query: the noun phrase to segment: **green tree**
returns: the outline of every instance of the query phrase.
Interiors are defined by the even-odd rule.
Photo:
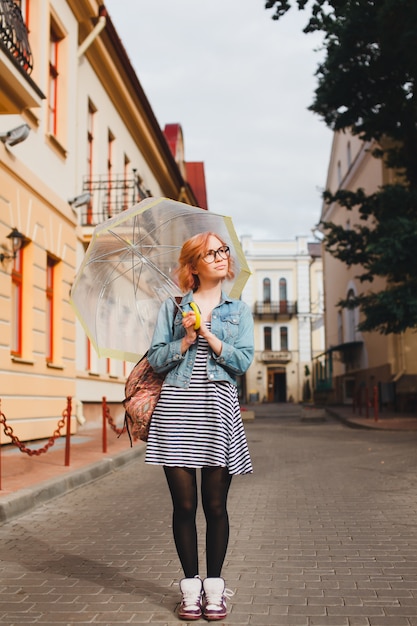
[[[324,60],[318,65],[316,90],[310,110],[321,116],[328,127],[335,131],[348,130],[362,140],[371,142],[373,156],[395,171],[395,184],[384,185],[371,195],[366,195],[363,189],[352,191],[340,190],[333,194],[328,189],[323,193],[326,204],[336,202],[348,211],[356,208],[360,216],[359,223],[350,226],[349,230],[329,222],[323,222],[325,248],[348,266],[360,266],[358,277],[364,289],[355,298],[341,300],[338,304],[343,307],[361,306],[363,319],[358,328],[367,331],[376,330],[384,334],[395,333],[417,328],[417,113],[416,92],[417,70],[417,0],[297,0],[293,3],[288,0],[267,0],[266,9],[276,9],[272,19],[281,19],[293,6],[301,10],[310,9],[304,33],[321,32],[323,37]],[[377,276],[385,278],[386,286],[382,291],[372,291],[372,282]]]

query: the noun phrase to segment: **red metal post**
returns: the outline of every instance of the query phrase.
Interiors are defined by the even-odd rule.
[[[369,389],[367,386],[365,389],[365,398],[366,414],[366,418],[369,418],[369,402],[370,404],[369,397]]]
[[[103,453],[107,453],[107,410],[106,397],[103,397],[102,400],[102,449]]]
[[[2,473],[1,471],[2,467],[1,448],[2,448],[1,441],[1,425],[0,427],[0,491],[2,488]],[[0,400],[0,416],[2,415],[1,406],[1,397]]]
[[[67,401],[66,418],[67,420],[65,452],[65,466],[70,466],[70,449],[71,427],[71,420],[72,404],[71,400],[72,400],[71,396],[67,396]]]
[[[379,417],[378,395],[378,388],[376,384],[373,389],[373,395],[374,415],[374,421],[377,422]]]

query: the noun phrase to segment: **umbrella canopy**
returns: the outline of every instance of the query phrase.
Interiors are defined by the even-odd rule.
[[[146,352],[150,344],[159,307],[166,298],[180,296],[181,292],[175,281],[174,272],[183,243],[195,234],[207,231],[216,232],[229,246],[234,263],[235,277],[232,281],[225,281],[223,288],[232,297],[239,297],[250,273],[242,248],[230,218],[165,198],[148,198],[96,227],[71,291],[71,302],[79,319],[99,356],[105,356],[135,362]]]

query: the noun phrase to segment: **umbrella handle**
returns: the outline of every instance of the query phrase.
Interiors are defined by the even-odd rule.
[[[195,315],[196,319],[194,326],[194,330],[198,330],[200,328],[201,324],[201,312],[196,302],[192,301],[191,302],[187,304],[189,305],[192,311]],[[177,303],[176,303],[183,317],[184,317],[188,314],[180,308],[182,307],[179,307]]]

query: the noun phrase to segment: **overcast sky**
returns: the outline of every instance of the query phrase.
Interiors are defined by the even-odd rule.
[[[316,84],[315,72],[320,59],[320,38],[302,33],[308,13],[293,9],[279,22],[272,20],[272,11],[264,8],[265,0],[104,0],[108,11],[161,127],[168,123],[179,123],[184,131],[185,161],[204,161],[209,210],[231,216],[239,236],[250,234],[256,239],[291,239],[298,235],[309,235],[320,217],[321,192],[325,185],[332,135],[318,116],[306,110],[312,101]]]

